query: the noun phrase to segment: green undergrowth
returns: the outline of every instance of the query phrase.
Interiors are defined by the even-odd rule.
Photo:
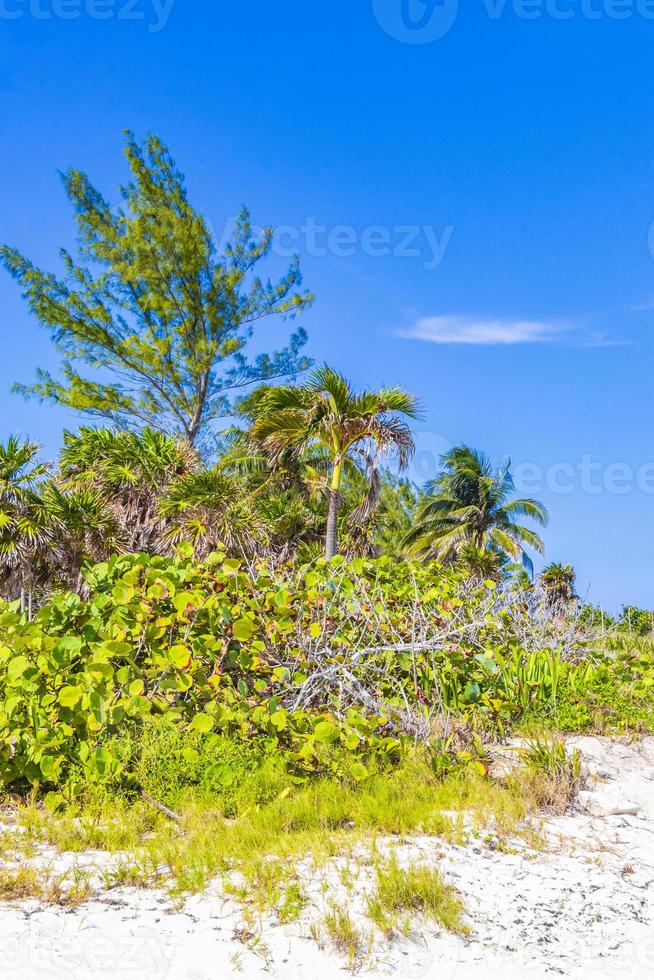
[[[622,635],[560,648],[525,649],[525,624],[517,625],[509,604],[491,580],[472,587],[459,573],[432,564],[337,558],[300,568],[247,567],[218,551],[200,563],[183,553],[173,558],[123,554],[85,571],[89,599],[68,593],[57,595],[30,619],[16,604],[0,603],[0,780],[3,786],[24,794],[33,788],[57,806],[92,784],[173,799],[179,786],[191,786],[197,798],[217,799],[228,814],[266,785],[269,802],[285,783],[311,781],[321,776],[361,782],[397,767],[417,741],[427,744],[434,774],[440,778],[454,769],[486,766],[482,742],[498,741],[521,725],[570,731],[653,731],[654,656],[651,641]],[[149,753],[150,731],[166,724],[167,744],[160,730]]]
[[[278,575],[265,567],[250,569],[218,552],[204,562],[127,555],[86,571],[90,598],[59,594],[30,620],[15,604],[0,604],[0,776],[9,827],[0,837],[0,899],[80,904],[101,887],[161,887],[176,901],[212,888],[234,900],[243,913],[242,941],[261,951],[264,917],[286,924],[318,908],[312,882],[327,874],[321,922],[309,919],[316,938],[338,947],[352,968],[365,964],[373,933],[408,935],[417,916],[458,932],[466,930],[460,899],[432,864],[406,867],[388,857],[388,846],[422,834],[457,845],[474,837],[511,850],[515,836],[542,847],[538,820],[543,813],[566,811],[581,785],[581,766],[552,732],[640,733],[654,731],[654,648],[650,640],[622,636],[529,650],[492,581],[473,589],[454,571],[382,560],[322,563]],[[96,876],[82,867],[58,874],[38,863],[46,845],[69,856],[105,852]],[[516,731],[533,735],[516,768],[502,776],[492,749]],[[367,869],[364,922],[357,920],[348,904],[362,867]],[[336,864],[340,893],[331,896]]]
[[[644,697],[636,695],[630,686],[611,682],[588,688],[581,692],[564,693],[556,704],[545,704],[530,712],[523,718],[517,729],[522,732],[539,731],[545,732],[549,731],[571,734],[626,735],[636,736],[654,733],[654,704],[650,696]]]
[[[511,839],[521,836],[534,847],[541,846],[537,817],[551,773],[529,766],[502,778],[477,766],[456,767],[444,774],[434,772],[433,758],[425,751],[406,753],[398,764],[372,773],[364,780],[326,775],[298,782],[264,746],[224,738],[204,757],[200,742],[185,745],[178,730],[162,722],[145,728],[134,752],[133,769],[148,796],[169,808],[178,818],[173,820],[131,786],[93,783],[51,809],[35,791],[21,802],[7,798],[4,820],[12,827],[0,838],[0,855],[6,868],[0,878],[0,901],[23,901],[28,898],[70,906],[82,904],[99,891],[123,886],[162,889],[180,906],[190,894],[213,893],[234,900],[243,920],[237,935],[265,960],[265,933],[270,921],[288,925],[306,914],[306,926],[316,940],[337,950],[352,970],[371,962],[376,941],[403,935],[410,938],[426,920],[463,935],[466,931],[464,903],[436,866],[438,848],[430,861],[403,865],[392,854],[393,846],[408,843],[414,836],[427,835],[444,844],[492,840],[494,847],[510,847]],[[51,867],[38,864],[45,846],[72,861],[72,871],[53,876]],[[87,860],[90,852],[104,852],[96,873],[75,868],[77,859]],[[219,761],[231,771],[228,783],[208,774]],[[342,891],[363,903],[363,912],[354,917]]]
[[[520,731],[554,731],[566,734],[639,735],[654,733],[654,643],[651,639],[618,635],[610,635],[597,642],[590,644],[582,661],[566,666],[554,696],[540,697],[533,701],[517,724]]]
[[[439,871],[424,864],[413,863],[406,868],[401,866],[394,854],[387,861],[379,863],[376,868],[376,887],[368,902],[369,915],[377,926],[390,937],[398,930],[402,914],[419,915],[436,922],[449,931],[466,934],[470,931],[463,921],[464,906],[455,888],[446,883]],[[408,931],[411,927],[410,917],[401,931]]]
[[[195,781],[182,766],[174,789],[175,756],[161,757],[157,770],[151,742],[143,747],[143,763],[153,761],[148,785],[179,817],[179,822],[170,819],[145,799],[92,788],[75,802],[52,812],[35,800],[17,809],[15,818],[24,830],[23,844],[46,843],[61,851],[105,850],[118,856],[114,883],[160,884],[176,894],[204,891],[214,878],[237,872],[246,880],[248,896],[271,886],[270,875],[280,877],[271,883],[279,893],[279,907],[285,906],[287,916],[297,900],[288,895],[297,862],[309,858],[317,866],[332,857],[372,843],[377,838],[421,834],[432,835],[450,841],[463,841],[467,834],[493,829],[500,835],[516,833],[535,806],[515,784],[486,778],[473,770],[465,770],[436,781],[426,758],[408,758],[393,770],[373,775],[363,782],[326,777],[295,785],[269,759],[233,758],[234,781],[228,792]]]

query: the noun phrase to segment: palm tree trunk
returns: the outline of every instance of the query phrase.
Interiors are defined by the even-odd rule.
[[[338,529],[337,525],[338,511],[340,504],[340,488],[342,469],[342,462],[338,459],[334,464],[328,502],[328,515],[327,522],[325,555],[328,560],[334,557],[337,553],[338,539]]]

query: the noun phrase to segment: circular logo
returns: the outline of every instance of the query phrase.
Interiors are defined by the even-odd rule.
[[[459,0],[372,0],[374,14],[377,21],[386,34],[399,42],[407,44],[427,44],[435,42],[445,36],[453,26],[458,14]]]
[[[648,231],[648,247],[650,255],[654,260],[654,220],[650,225]]]

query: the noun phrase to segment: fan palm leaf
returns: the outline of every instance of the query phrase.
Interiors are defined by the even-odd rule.
[[[455,447],[441,458],[442,471],[438,478],[425,486],[426,499],[420,511],[415,525],[402,541],[406,553],[411,557],[433,556],[444,562],[461,560],[464,548],[470,559],[474,548],[478,553],[490,551],[507,559],[522,561],[527,568],[532,568],[528,548],[543,554],[544,546],[542,539],[534,530],[519,523],[518,519],[526,517],[542,526],[547,525],[548,513],[539,501],[528,498],[512,499],[515,488],[509,462],[495,470],[486,454],[464,445]]]

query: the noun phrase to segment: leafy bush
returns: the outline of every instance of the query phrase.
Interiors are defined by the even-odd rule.
[[[593,629],[612,630],[617,624],[617,620],[598,605],[597,606],[586,603],[582,605],[579,615],[579,624],[581,626]]]
[[[238,561],[216,552],[204,564],[182,557],[119,556],[88,571],[87,580],[93,592],[88,603],[71,593],[59,594],[30,621],[11,603],[0,614],[0,771],[4,783],[60,785],[72,772],[93,780],[119,779],[129,767],[132,751],[131,732],[157,716],[190,734],[186,762],[193,767],[196,737],[225,734],[259,742],[265,753],[283,747],[289,767],[300,774],[341,768],[347,750],[349,776],[366,778],[368,756],[382,764],[397,757],[400,730],[389,722],[398,689],[409,691],[414,705],[433,701],[437,680],[431,651],[422,651],[419,662],[405,649],[393,653],[392,644],[411,638],[417,601],[427,610],[429,620],[441,625],[460,617],[459,580],[423,567],[418,585],[413,570],[386,560],[353,562],[345,569],[337,558],[329,565],[322,561],[282,580],[263,566],[246,572]],[[372,617],[390,646],[374,651],[366,661],[384,698],[346,702],[342,675],[349,675],[371,629]],[[445,683],[462,674],[458,701],[480,702],[474,675],[482,669],[463,642],[436,657]],[[327,678],[298,705],[297,696],[317,668],[336,679],[332,685]],[[211,740],[205,740],[202,751],[213,752]]]
[[[502,730],[516,718],[553,705],[559,710],[567,697],[605,683],[629,684],[638,697],[649,694],[654,676],[650,655],[600,653],[583,666],[565,662],[557,649],[525,654],[512,628],[511,616],[492,581],[474,587],[458,573],[427,564],[396,563],[389,559],[324,562],[276,573],[264,565],[248,568],[218,551],[201,564],[187,557],[118,556],[87,571],[90,600],[65,592],[40,609],[32,622],[13,603],[0,608],[0,778],[5,786],[79,787],[90,781],[152,788],[168,799],[179,781],[221,796],[228,810],[249,766],[270,766],[271,786],[279,763],[297,781],[322,772],[357,781],[396,763],[403,749],[430,742],[436,769],[470,764],[483,769],[483,751],[450,745],[448,727],[451,713],[461,716],[468,733]]]

